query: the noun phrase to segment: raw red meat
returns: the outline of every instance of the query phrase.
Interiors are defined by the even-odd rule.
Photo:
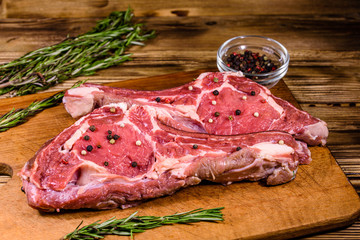
[[[162,124],[158,119],[157,109],[150,106],[133,104],[129,107],[126,103],[118,103],[104,106],[83,117],[43,146],[32,159],[27,162],[20,174],[30,207],[45,211],[85,208],[106,209],[119,207],[124,208],[134,206],[145,200],[171,194],[181,188],[199,183],[204,180],[227,184],[243,180],[255,181],[263,179],[269,186],[288,182],[294,178],[299,162],[310,162],[310,153],[305,143],[297,141],[288,133],[272,131],[232,136],[220,136],[198,133],[184,132]]]
[[[307,113],[296,108],[288,102],[276,97],[266,88],[244,77],[238,73],[230,73],[230,72],[202,73],[194,82],[178,87],[160,91],[140,91],[102,86],[93,84],[85,84],[78,88],[68,90],[63,100],[66,110],[75,118],[82,116],[90,112],[95,108],[111,103],[124,101],[129,104],[139,103],[163,109],[162,114],[158,114],[163,123],[181,130],[219,135],[232,135],[273,130],[285,131],[295,136],[296,139],[302,140],[311,145],[325,144],[328,133],[327,126],[325,122]]]

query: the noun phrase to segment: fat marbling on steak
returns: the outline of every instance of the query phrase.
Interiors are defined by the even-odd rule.
[[[310,153],[305,143],[295,140],[292,135],[284,132],[271,131],[231,136],[220,136],[201,133],[184,132],[162,124],[158,119],[157,109],[147,105],[141,105],[121,103],[114,103],[97,109],[80,119],[44,145],[25,165],[20,173],[30,207],[45,211],[53,211],[63,209],[93,208],[97,209],[124,208],[134,206],[145,200],[171,194],[183,187],[198,184],[203,180],[207,180],[225,184],[243,180],[255,181],[263,179],[269,186],[288,182],[294,178],[300,162],[310,162]]]
[[[232,135],[272,130],[285,131],[295,136],[295,138],[304,141],[310,145],[325,145],[328,134],[328,129],[326,123],[304,111],[298,109],[288,102],[275,96],[266,88],[246,78],[240,73],[224,72],[209,72],[201,74],[195,81],[179,87],[158,91],[141,91],[103,86],[92,84],[84,84],[77,88],[68,90],[65,94],[63,101],[66,110],[75,118],[82,116],[90,112],[95,108],[111,103],[126,101],[130,104],[135,102],[163,109],[163,114],[159,116],[161,121],[168,125],[181,130],[219,135]]]

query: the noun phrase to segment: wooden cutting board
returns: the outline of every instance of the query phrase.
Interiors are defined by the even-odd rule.
[[[133,208],[122,210],[118,209],[106,211],[83,210],[63,213],[43,213],[28,207],[24,193],[20,192],[21,182],[17,174],[28,159],[32,157],[42,144],[59,133],[75,121],[67,114],[62,105],[41,112],[23,125],[13,128],[6,132],[0,133],[0,173],[13,173],[12,179],[5,185],[0,186],[0,230],[2,239],[58,239],[70,232],[83,220],[85,225],[98,220],[105,220],[114,216],[122,219],[137,210],[140,215],[165,215],[201,208],[226,207],[223,211],[225,221],[217,223],[201,223],[182,225],[165,226],[136,235],[134,239],[282,239],[305,235],[348,225],[354,222],[360,216],[360,203],[358,195],[350,184],[328,149],[324,147],[311,147],[313,162],[309,165],[300,166],[295,180],[287,184],[271,187],[267,187],[255,182],[245,182],[224,186],[217,184],[203,184],[183,189],[173,195],[152,200]],[[193,71],[146,78],[109,84],[113,86],[149,90],[162,89],[177,86],[190,81],[202,71]],[[14,107],[24,107],[36,99],[42,99],[51,95],[51,93],[44,93],[34,95],[0,100],[0,114],[4,113]],[[287,100],[298,106],[295,100],[284,82],[280,81],[271,91],[277,96]],[[121,239],[121,237],[110,236],[105,239]]]

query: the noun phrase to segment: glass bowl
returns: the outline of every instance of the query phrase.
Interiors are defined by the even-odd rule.
[[[246,36],[240,36],[232,38],[223,43],[218,50],[217,55],[217,66],[219,71],[223,72],[230,71],[237,72],[240,71],[232,68],[227,65],[227,60],[232,53],[243,53],[247,50],[253,53],[257,53],[261,56],[265,55],[273,63],[279,67],[274,70],[267,73],[250,73],[242,72],[246,77],[268,88],[275,86],[280,79],[284,77],[287,72],[289,64],[290,57],[286,48],[281,44],[277,41],[267,37],[252,35],[248,35]]]

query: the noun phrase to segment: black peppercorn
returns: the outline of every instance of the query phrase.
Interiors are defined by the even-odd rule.
[[[108,136],[107,134],[107,139],[110,140],[113,138],[111,134],[109,134]]]
[[[87,135],[85,135],[84,138],[84,140],[89,140],[91,138]]]
[[[220,116],[220,113],[219,112],[215,112],[214,116],[216,117]]]
[[[93,147],[90,145],[89,144],[86,148],[87,151],[90,152],[93,150]]]
[[[120,136],[115,134],[113,137],[114,140],[118,140],[120,137]]]
[[[97,144],[97,148],[101,148],[101,147],[100,143],[98,146]]]
[[[196,145],[195,143],[193,146],[193,149],[197,149],[198,147],[197,143]]]
[[[161,100],[160,96],[159,98],[158,96],[155,100],[156,102],[160,102]]]
[[[135,168],[137,166],[137,162],[133,161],[131,164],[131,166]]]
[[[241,147],[237,147],[236,150],[237,151],[241,150]]]
[[[112,134],[112,131],[110,130],[107,131],[108,134]]]
[[[104,163],[105,166],[108,166],[109,164],[106,160]]]
[[[256,92],[255,94],[255,91],[251,91],[251,95],[254,96],[255,96]]]
[[[97,128],[93,125],[92,124],[89,128],[90,131],[94,132],[96,129]]]
[[[219,95],[219,91],[218,90],[214,90],[213,93],[215,96]]]
[[[238,108],[235,112],[236,115],[240,115],[241,113],[241,112]]]

